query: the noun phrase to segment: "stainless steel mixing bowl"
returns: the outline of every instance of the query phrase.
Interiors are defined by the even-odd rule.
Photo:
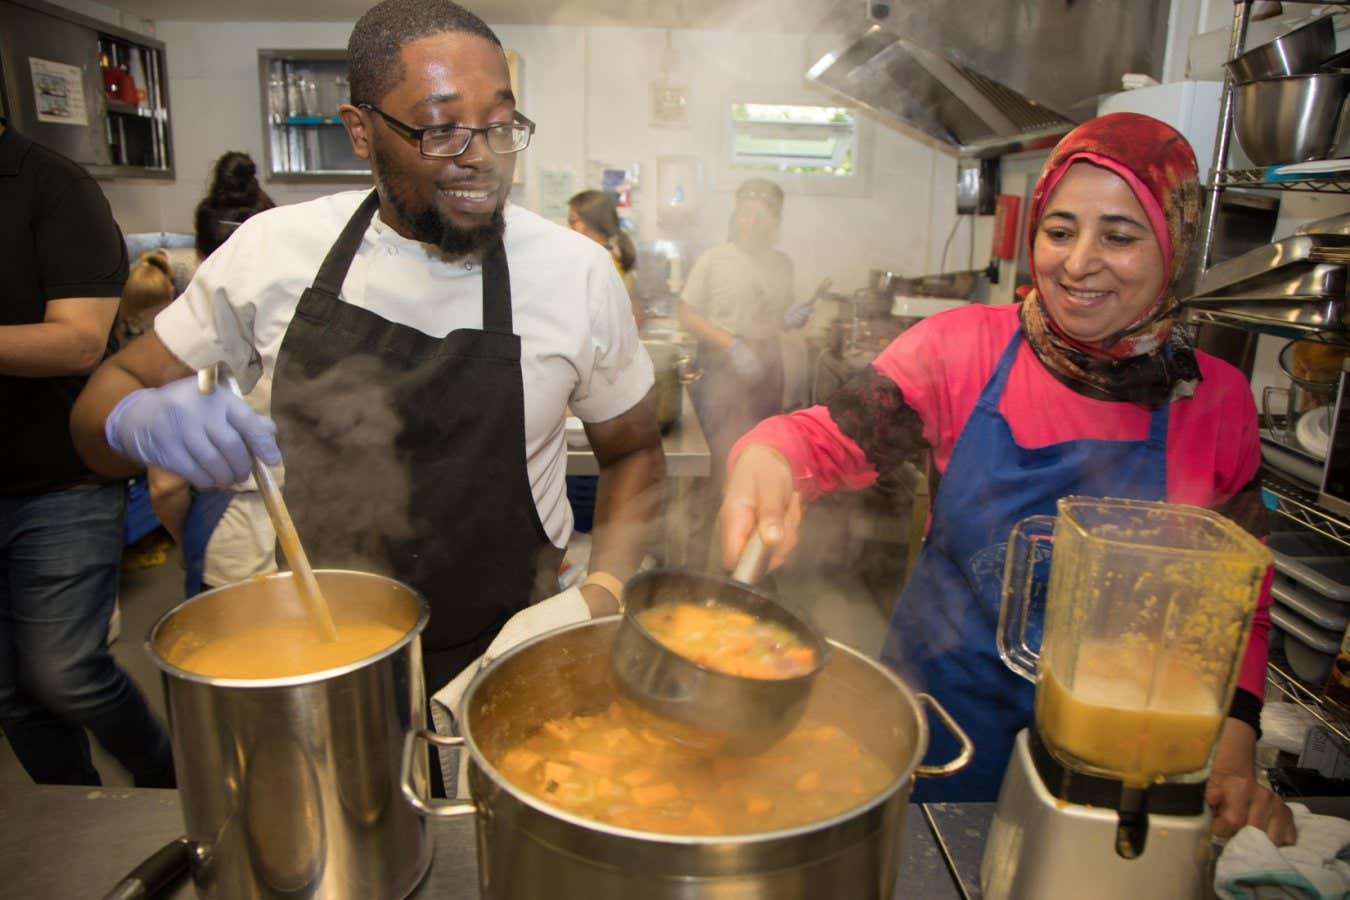
[[[1343,107],[1350,89],[1350,73],[1338,72],[1265,79],[1237,85],[1236,132],[1242,148],[1255,164],[1262,166],[1286,164],[1326,158],[1334,154],[1342,140]]]
[[[1235,81],[1239,84],[1260,79],[1316,72],[1321,64],[1335,53],[1335,36],[1331,16],[1325,16],[1278,37],[1267,43],[1251,49],[1225,64]]]

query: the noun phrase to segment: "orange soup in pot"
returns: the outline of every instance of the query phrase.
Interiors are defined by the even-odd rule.
[[[646,728],[617,701],[600,714],[554,718],[503,754],[496,766],[508,780],[531,794],[568,812],[615,826],[670,834],[701,835],[749,833],[794,827],[836,815],[882,792],[894,780],[893,770],[836,726],[805,721],[769,750],[755,757],[705,755]]]

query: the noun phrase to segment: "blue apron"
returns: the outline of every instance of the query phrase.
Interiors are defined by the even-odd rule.
[[[235,494],[230,491],[218,491],[200,492],[193,490],[188,511],[185,518],[182,549],[185,567],[185,596],[190,598],[204,590],[203,578],[206,548],[214,531]]]
[[[958,438],[933,502],[930,528],[921,553],[893,613],[882,658],[919,689],[928,691],[948,710],[974,741],[975,757],[966,769],[946,779],[918,779],[911,799],[916,802],[995,801],[1017,731],[1033,721],[1034,686],[1010,671],[999,658],[995,639],[1007,538],[1016,522],[1031,515],[1055,515],[1057,500],[1068,495],[1164,500],[1166,493],[1166,443],[1169,410],[1165,405],[1152,414],[1147,438],[1141,441],[1073,440],[1034,449],[1019,446],[997,407],[1022,340],[1020,329],[1009,341]],[[939,725],[933,729],[926,759],[941,762],[956,756],[956,743]]]

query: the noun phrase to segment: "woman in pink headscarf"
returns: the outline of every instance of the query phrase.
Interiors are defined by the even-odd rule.
[[[733,562],[753,529],[774,547],[772,565],[780,564],[794,546],[803,503],[826,491],[863,488],[909,459],[929,466],[934,502],[924,547],[893,615],[882,659],[918,679],[971,731],[977,750],[971,765],[953,778],[916,784],[915,800],[994,800],[1016,736],[1032,719],[1033,690],[999,661],[995,639],[1004,548],[1013,524],[1030,515],[1054,513],[1056,500],[1071,494],[1184,503],[1215,509],[1263,538],[1267,528],[1256,477],[1260,459],[1255,406],[1245,376],[1224,362],[1194,350],[1178,324],[1177,279],[1195,238],[1201,205],[1194,153],[1181,135],[1161,122],[1137,114],[1115,114],[1089,121],[1066,136],[1051,154],[1035,190],[1028,223],[1034,285],[1020,304],[968,306],[927,319],[902,334],[861,374],[821,406],[765,420],[741,439],[733,451],[721,518],[725,562]],[[1269,595],[1266,581],[1205,796],[1215,812],[1215,832],[1226,835],[1249,823],[1265,829],[1278,845],[1294,841],[1292,817],[1278,797],[1256,783],[1253,756],[1266,668]],[[946,757],[934,736],[933,757]]]

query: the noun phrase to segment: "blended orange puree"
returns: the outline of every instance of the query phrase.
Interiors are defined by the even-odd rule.
[[[244,630],[230,636],[203,641],[185,640],[178,643],[169,655],[169,662],[182,669],[201,675],[224,678],[256,679],[295,676],[342,666],[379,652],[399,640],[407,631],[382,623],[338,623],[338,640],[329,642],[321,641],[317,631],[309,621],[289,621],[268,624]]]
[[[1165,666],[1160,674],[1140,665],[1117,647],[1101,645],[1080,648],[1073,692],[1066,690],[1050,667],[1039,682],[1037,720],[1043,737],[1052,746],[1083,762],[1114,773],[1129,785],[1142,787],[1166,777],[1204,769],[1223,718],[1216,704],[1214,689],[1179,665]],[[1158,679],[1150,698],[1148,679]]]

